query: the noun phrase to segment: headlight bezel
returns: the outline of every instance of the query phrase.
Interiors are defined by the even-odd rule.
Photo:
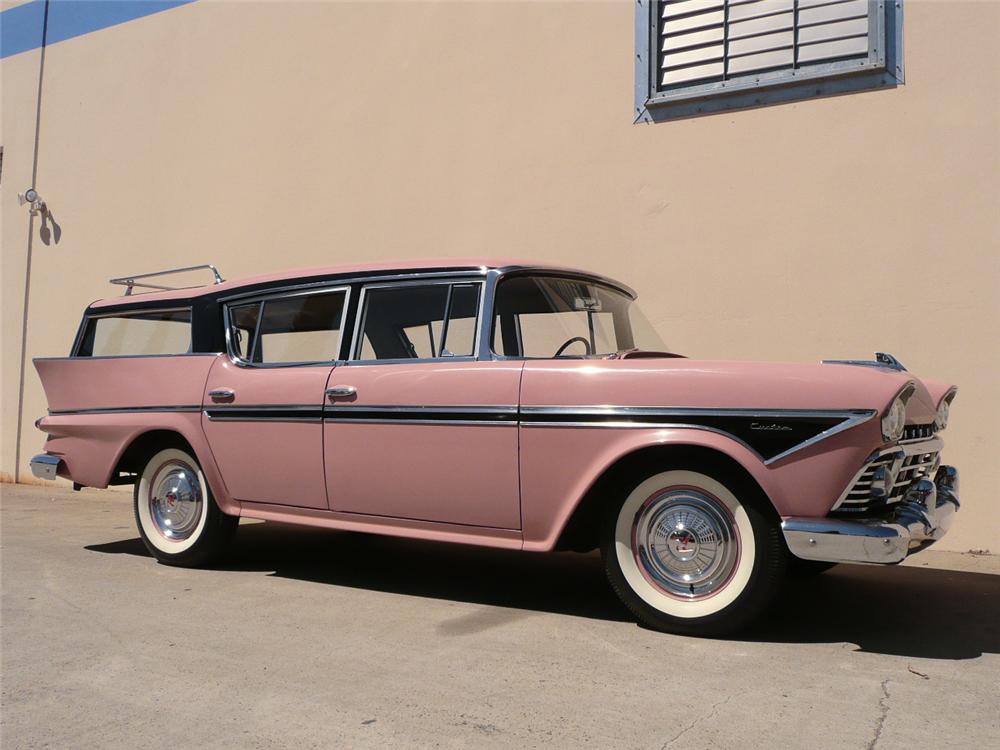
[[[905,430],[906,418],[906,405],[916,388],[915,383],[910,382],[900,390],[883,413],[880,422],[883,440],[887,443],[895,442],[902,438]]]
[[[934,421],[936,431],[941,431],[947,428],[950,412],[950,406],[957,392],[957,387],[952,387],[941,398],[938,403]]]

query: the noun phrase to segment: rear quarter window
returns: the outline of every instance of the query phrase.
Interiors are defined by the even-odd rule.
[[[187,308],[167,311],[156,311],[89,318],[76,356],[107,356],[168,355],[190,353],[192,344],[191,309]]]

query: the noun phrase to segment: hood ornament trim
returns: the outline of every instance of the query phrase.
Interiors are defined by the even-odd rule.
[[[907,368],[897,359],[893,355],[882,352],[875,352],[875,360],[822,360],[822,364],[836,364],[884,368],[895,370],[901,372],[907,372]]]

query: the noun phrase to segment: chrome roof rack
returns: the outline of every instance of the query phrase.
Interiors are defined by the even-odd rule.
[[[190,288],[147,283],[138,280],[205,269],[210,270],[214,276],[214,284],[221,284],[224,280],[217,268],[211,264],[202,264],[192,266],[176,268],[109,279],[109,283],[126,287],[125,296],[130,296],[136,287],[158,291]]]

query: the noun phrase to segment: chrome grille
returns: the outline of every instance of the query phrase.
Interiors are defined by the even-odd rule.
[[[890,498],[890,502],[898,501],[912,483],[919,479],[929,477],[932,470],[936,468],[938,451],[908,455],[904,460],[894,483]]]
[[[909,425],[905,427],[901,442],[908,442],[925,439],[932,437],[935,432],[935,428],[934,424],[925,424],[921,425]]]
[[[912,483],[923,478],[931,478],[939,463],[940,440],[927,440],[927,450],[919,450],[920,446],[911,445],[905,449],[889,449],[870,461],[858,475],[848,490],[839,506],[834,509],[833,514],[857,515],[874,512],[899,502]],[[873,487],[878,473],[887,472],[892,479],[892,487],[887,495],[877,491],[873,493]]]
[[[875,473],[880,466],[884,466],[890,471],[894,459],[892,454],[879,458],[868,464],[862,473],[852,486],[843,502],[837,510],[848,512],[861,512],[869,509],[874,499],[871,491]]]

